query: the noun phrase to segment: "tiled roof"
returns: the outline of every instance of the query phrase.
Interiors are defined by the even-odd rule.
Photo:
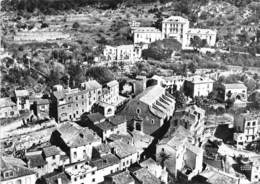
[[[114,116],[109,118],[109,120],[112,124],[117,125],[121,124],[126,122],[126,117],[121,115],[116,115]]]
[[[214,34],[212,35],[217,34],[217,31],[216,30],[206,29],[193,28],[189,28],[187,32],[187,34]]]
[[[71,183],[69,178],[66,173],[62,172],[58,172],[54,171],[55,172],[49,173],[47,174],[42,176],[42,179],[46,182],[44,183],[51,184],[58,184],[58,180],[60,177],[62,184],[69,184]]]
[[[154,85],[156,86],[152,86],[145,89],[146,90],[141,93],[141,94],[136,97],[138,99],[144,103],[148,105],[152,105],[156,100],[164,94],[165,90],[164,88],[159,85]]]
[[[21,164],[16,164],[15,162],[10,162],[8,158],[2,157],[0,160],[1,173],[2,172],[9,170],[12,170],[14,173],[14,175],[10,177],[10,175],[8,178],[4,178],[2,174],[0,176],[0,181],[4,181],[9,180],[16,178],[17,178],[30,175],[35,175],[37,174],[33,171],[27,168],[20,165]],[[19,159],[15,159],[18,160],[18,163],[20,162]],[[14,158],[13,159],[14,161]]]
[[[98,112],[96,113],[92,113],[87,116],[89,120],[93,123],[98,122],[104,120],[105,120],[104,114],[103,116],[102,114]]]
[[[5,98],[0,98],[0,108],[9,107],[17,105],[10,99],[12,98],[7,98],[9,97]]]
[[[114,80],[112,81],[111,81],[106,84],[108,87],[112,87],[119,84],[118,81]]]
[[[29,94],[28,90],[15,90],[15,96],[18,97],[29,96]]]
[[[110,122],[106,120],[106,121],[95,124],[95,126],[99,128],[104,131],[109,130],[110,130],[116,126],[114,125]]]
[[[188,19],[184,18],[180,16],[171,16],[168,18],[163,20],[163,22],[178,22],[183,23],[186,22],[184,23],[188,22]]]
[[[64,141],[69,147],[78,147],[82,146],[96,142],[101,142],[101,138],[98,135],[88,128],[84,128],[77,125],[73,123],[68,122],[61,124],[58,128],[58,132],[60,132],[61,136],[61,137]]]
[[[194,76],[187,78],[187,81],[189,81],[193,83],[199,83],[197,84],[202,83],[211,83],[215,82],[211,79],[197,75],[195,76]]]
[[[134,179],[133,178],[130,174],[129,171],[121,171],[123,172],[119,171],[121,172],[114,173],[107,176],[105,177],[112,178],[113,183],[116,184],[125,184],[134,183]]]
[[[101,156],[101,158],[94,160],[91,161],[92,164],[97,167],[98,170],[114,165],[119,164],[120,162],[120,161],[115,155],[111,154],[106,154],[108,155]]]
[[[48,147],[43,148],[43,152],[46,157],[50,157],[55,155],[59,155],[60,153],[60,149],[56,146],[53,145]]]
[[[109,143],[109,145],[110,147],[115,149],[116,155],[120,157],[120,158],[124,158],[133,154],[137,153],[137,149],[135,147],[120,140],[116,140],[113,142]]]
[[[133,174],[137,180],[143,184],[159,184],[162,182],[152,174],[146,169],[144,168],[142,168],[134,172],[133,173]]]
[[[171,137],[167,137],[163,139],[158,143],[161,144],[166,144],[171,147],[175,149],[178,149],[179,146],[183,144],[186,140],[186,138],[191,139],[192,139],[192,134],[186,129],[182,126],[179,126],[172,135],[169,136]]]
[[[30,168],[35,168],[39,166],[43,166],[47,164],[47,162],[43,159],[42,154],[36,154],[32,155],[27,155],[26,157],[28,164]]]
[[[242,83],[232,83],[228,84],[223,84],[223,86],[227,89],[245,89],[246,91],[247,87]]]
[[[96,80],[93,80],[89,81],[81,83],[81,87],[85,88],[83,89],[85,90],[90,91],[102,88],[101,84],[99,84]]]
[[[135,29],[134,32],[135,34],[137,32],[138,33],[142,32],[147,33],[145,32],[152,33],[161,33],[161,31],[160,30],[155,28],[156,27],[139,27]]]

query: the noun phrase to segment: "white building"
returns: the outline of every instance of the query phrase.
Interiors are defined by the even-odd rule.
[[[88,128],[84,128],[74,123],[67,122],[58,126],[57,132],[54,132],[53,136],[53,140],[50,140],[53,142],[58,145],[61,149],[69,155],[71,163],[81,161],[92,157],[92,153],[93,147],[98,145],[101,144],[101,138],[92,130]]]
[[[162,33],[165,38],[173,38],[177,40],[182,43],[182,41],[187,32],[189,28],[189,23],[188,19],[182,18],[184,17],[176,16],[172,16],[168,18],[163,20],[162,23]]]
[[[24,31],[22,32],[17,32],[14,36],[14,41],[34,41],[43,42],[47,41],[56,40],[69,39],[70,37],[70,35],[69,34],[57,31]]]
[[[250,113],[245,113],[234,117],[234,125],[236,132],[235,134],[234,132],[234,139],[236,143],[238,148],[242,148],[248,144],[249,143],[258,139],[259,137],[259,133],[260,127],[259,122],[260,124],[260,116],[256,114]]]
[[[202,40],[206,40],[207,46],[211,47],[215,46],[216,41],[217,31],[215,30],[205,29],[191,28],[185,33],[184,38],[182,44],[182,46],[183,48],[192,46],[191,45],[191,42],[194,37],[196,36],[200,38]]]
[[[137,43],[144,43],[149,44],[158,40],[162,40],[163,39],[163,35],[162,35],[161,31],[153,27],[139,27],[134,30],[134,41],[135,45]]]
[[[109,82],[103,87],[102,92],[102,94],[101,101],[112,105],[117,105],[119,101],[119,85],[118,81],[114,80]]]
[[[213,91],[213,83],[214,81],[208,78],[200,76],[193,76],[188,78],[187,78],[184,84],[184,91],[186,96],[189,96],[193,98],[197,96],[208,96],[209,93]]]
[[[112,46],[106,45],[108,46],[105,46],[103,53],[104,56],[106,61],[111,62],[118,62],[122,61],[123,62],[128,62],[133,63],[141,58],[142,49],[140,46],[134,45],[128,45]]]
[[[219,91],[222,98],[222,100],[226,101],[228,99],[238,99],[243,101],[247,101],[247,87],[242,83],[233,83],[231,84],[222,84],[222,90]]]

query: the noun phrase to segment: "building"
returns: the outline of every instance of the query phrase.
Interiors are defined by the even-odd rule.
[[[189,20],[185,18],[178,16],[172,16],[168,18],[163,20],[162,23],[162,34],[163,34],[165,38],[173,38],[177,40],[182,43],[184,37],[188,31],[189,27]]]
[[[134,36],[134,42],[135,44],[140,43],[149,44],[158,40],[162,40],[163,38],[161,31],[153,27],[137,27],[139,28],[135,28],[133,32]]]
[[[92,158],[92,153],[93,147],[98,145],[101,144],[101,139],[95,132],[88,128],[84,128],[74,123],[66,122],[58,126],[57,131],[54,132],[51,138],[51,142],[55,145],[59,146],[69,157],[70,158],[70,162],[72,163],[84,160],[88,158]]]
[[[26,168],[24,165],[20,165],[21,160],[13,158],[1,157],[0,161],[1,173],[0,179],[1,183],[2,184],[35,184],[37,177],[36,173],[30,169]]]
[[[34,151],[32,152],[26,152],[25,154],[25,158],[27,165],[28,168],[34,171],[37,173],[37,177],[39,177],[49,172],[47,167],[47,163],[45,159],[44,159],[42,155],[42,151]]]
[[[11,99],[11,98],[6,97],[8,98],[0,98],[0,119],[5,118],[10,118],[19,116],[19,112],[17,106]]]
[[[49,113],[50,103],[48,99],[45,99],[37,98],[33,100],[33,105],[30,107],[33,109],[34,113],[38,118],[39,119],[49,119]]]
[[[135,181],[129,172],[130,171],[121,171],[123,172],[119,172],[108,175],[104,177],[104,184],[135,184]]]
[[[260,156],[255,156],[257,157],[251,157],[250,160],[252,163],[251,171],[250,176],[250,181],[253,182],[260,182]]]
[[[59,31],[49,31],[45,30],[47,31],[28,31],[16,32],[13,39],[17,42],[43,42],[57,40],[70,39],[70,35]]]
[[[180,90],[183,86],[185,79],[185,77],[183,76],[178,75],[176,76],[159,76],[155,75],[151,78],[157,81],[157,83],[161,85],[167,89],[168,91],[172,93],[172,92],[176,90]]]
[[[147,169],[147,170],[157,178],[161,180],[161,182],[165,183],[166,184],[168,183],[168,172],[166,171],[166,167],[164,167],[164,168],[151,158],[148,159],[140,163],[140,166]]]
[[[120,62],[133,63],[141,58],[142,50],[140,46],[136,45],[126,45],[114,46],[110,46],[106,45],[104,49],[103,54],[105,58],[105,60],[112,63],[113,62]]]
[[[95,173],[95,178],[92,182],[99,183],[104,181],[104,176],[115,173],[121,170],[120,167],[120,162],[119,158],[114,155],[110,153],[111,154],[108,154],[104,155],[97,159],[91,161],[91,164],[97,168],[97,169]]]
[[[54,92],[52,93],[51,98],[52,103],[51,104],[51,109],[52,115],[56,120],[56,121],[60,122],[68,120],[76,120],[80,118],[82,114],[86,112],[90,112],[91,109],[94,104],[98,101],[101,96],[102,92],[102,87],[97,81],[93,80],[82,83],[80,89],[77,88],[73,89],[64,89],[61,85],[57,85],[53,88],[56,88]]]
[[[127,80],[125,84],[122,86],[122,90],[120,92],[122,95],[127,96],[133,96],[133,97],[140,94],[141,93],[145,90],[147,86],[146,84],[147,80],[146,76],[136,76],[136,78],[134,79]]]
[[[173,114],[175,107],[175,100],[171,95],[167,93],[165,89],[159,85],[155,85],[147,88],[140,94],[128,102],[125,107],[120,113],[120,114],[125,116],[127,119],[129,127],[133,129],[138,130],[150,135],[160,128],[164,124],[164,120],[168,120]]]
[[[85,184],[93,184],[97,183],[96,179],[96,175],[97,167],[91,164],[90,161],[86,160],[83,160],[81,161],[69,164],[64,166],[64,171],[67,176],[67,177],[72,184],[80,184],[84,183]]]
[[[169,155],[169,159],[164,161],[164,163],[168,171],[176,177],[181,173],[181,174],[185,175],[187,180],[189,180],[200,172],[202,171],[203,155],[203,151],[201,148],[194,146],[195,141],[192,135],[188,130],[181,126],[179,126],[172,135],[168,135],[170,136],[164,138],[157,144],[156,149],[156,160],[161,161],[162,161],[162,155],[165,155],[163,154]]]
[[[208,96],[209,93],[213,91],[213,83],[214,81],[208,78],[203,77],[199,76],[193,76],[188,78],[187,78],[184,83],[184,91],[185,95],[193,98],[197,96]]]
[[[69,157],[62,151],[57,146],[51,145],[52,146],[44,147],[42,150],[42,154],[44,159],[47,163],[47,169],[49,173],[52,172],[59,167],[62,166],[66,165],[70,163]]]
[[[242,83],[233,83],[229,84],[224,84],[218,85],[216,91],[217,89],[218,93],[219,100],[226,101],[228,99],[237,99],[243,101],[247,101],[247,87]]]
[[[186,107],[185,108],[176,110],[173,117],[171,121],[172,123],[170,124],[176,128],[181,125],[182,126],[189,130],[190,132],[195,133],[196,133],[197,136],[202,135],[204,129],[205,115],[205,110],[195,105],[191,105]]]
[[[216,30],[204,29],[193,28],[189,28],[187,32],[184,34],[184,38],[182,43],[182,47],[184,48],[186,47],[190,47],[192,42],[192,39],[194,39],[194,37],[198,37],[202,40],[206,40],[205,41],[207,47],[211,47],[215,46],[216,42],[217,31]]]
[[[140,156],[137,149],[133,146],[124,142],[121,140],[116,140],[114,141],[109,143],[109,145],[111,149],[113,154],[115,154],[120,160],[120,170],[127,168],[134,163],[138,162],[140,158]]]
[[[106,119],[101,122],[94,123],[89,123],[88,126],[96,132],[102,139],[104,142],[110,135],[115,134],[127,134],[127,127],[126,118],[122,116],[115,116],[113,117],[108,118],[110,119]]]
[[[22,110],[30,110],[29,96],[29,92],[26,90],[15,90],[15,100],[17,107],[17,108],[19,111]]]
[[[112,81],[111,81],[107,83],[103,86],[102,93],[101,101],[112,105],[118,105],[120,99],[119,98],[119,85],[118,81],[114,80]]]
[[[141,168],[137,170],[132,172],[132,176],[133,176],[137,183],[148,184],[161,184],[161,181],[151,173],[145,168]]]
[[[58,172],[56,171],[57,172],[52,172],[42,176],[39,180],[39,183],[46,184],[72,184],[72,182],[70,180],[68,175],[63,171]]]
[[[260,128],[260,117],[258,114],[248,113],[243,113],[245,114],[240,114],[235,116],[234,119],[234,129],[235,127],[234,139],[236,143],[237,147],[242,148],[248,144],[249,143],[258,139],[259,138]]]

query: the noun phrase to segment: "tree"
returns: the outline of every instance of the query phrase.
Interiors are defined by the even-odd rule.
[[[198,50],[201,48],[206,46],[207,42],[205,39],[202,39],[198,36],[194,36],[191,40],[191,44],[190,42],[191,45],[194,49],[195,50],[197,51]]]
[[[176,103],[176,108],[181,108],[185,107],[186,103],[187,102],[186,97],[183,92],[177,91],[175,91],[175,93],[174,91],[172,95],[175,97]]]
[[[78,29],[80,26],[81,25],[77,22],[74,22],[72,26],[73,29]]]
[[[192,62],[188,65],[188,69],[193,73],[197,72],[196,71],[196,65]]]
[[[114,75],[108,68],[102,67],[93,67],[89,68],[86,72],[86,76],[87,78],[91,78],[98,81],[99,83],[104,84],[113,80],[114,80],[115,76]]]
[[[169,154],[167,154],[163,151],[161,152],[160,152],[159,156],[160,164],[164,169],[165,163],[165,161],[169,160],[171,158]]]

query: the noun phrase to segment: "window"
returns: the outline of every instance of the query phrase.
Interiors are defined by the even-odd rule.
[[[140,114],[141,111],[138,107],[136,111],[138,115],[139,114]]]
[[[95,171],[92,171],[92,175],[96,174],[95,173]]]
[[[123,162],[123,166],[125,166],[125,162]]]
[[[10,115],[13,116],[14,114],[13,110],[12,112],[11,110]]]
[[[154,124],[154,120],[152,118],[151,123]]]
[[[95,182],[95,178],[94,179],[93,177],[92,182]]]
[[[53,154],[52,159],[55,159],[55,155],[54,156]]]
[[[75,183],[77,180],[76,176],[74,179]]]
[[[161,151],[164,152],[164,148],[162,148]]]
[[[77,152],[74,152],[74,158],[78,157],[77,156]]]
[[[83,154],[86,154],[86,150],[83,150]]]
[[[84,95],[82,95],[82,99],[84,99]]]
[[[250,122],[249,123],[248,121],[247,126],[250,126]]]
[[[255,120],[252,124],[254,127],[256,124]]]
[[[75,169],[79,168],[77,166],[77,165],[75,165]]]
[[[113,171],[113,170],[111,170],[110,172],[112,175]]]

